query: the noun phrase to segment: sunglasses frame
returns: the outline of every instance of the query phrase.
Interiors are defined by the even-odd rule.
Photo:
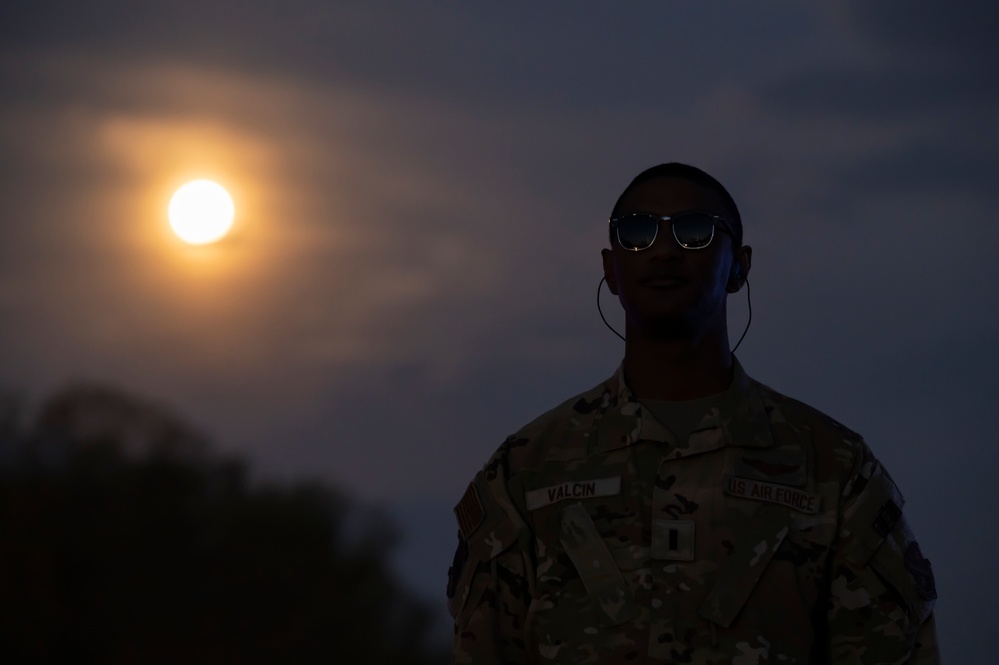
[[[703,211],[691,210],[671,216],[662,216],[646,212],[635,212],[609,219],[609,224],[620,247],[626,251],[638,252],[650,248],[658,238],[659,232],[663,222],[670,222],[670,229],[674,239],[681,248],[689,250],[701,250],[710,246],[715,236],[715,229],[720,227],[722,231],[735,238],[734,234],[724,217]],[[710,217],[712,221],[711,235],[706,243],[700,246],[688,246],[683,244],[676,235],[675,227],[673,223],[676,219],[691,214],[701,214]],[[625,246],[621,240],[619,222],[624,219],[633,216],[639,216],[650,217],[658,221],[656,230],[651,240],[647,246],[630,248]]]

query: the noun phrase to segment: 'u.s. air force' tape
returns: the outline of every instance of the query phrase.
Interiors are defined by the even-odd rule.
[[[818,512],[820,500],[819,495],[805,492],[793,487],[734,476],[729,476],[725,482],[725,493],[734,496],[780,504],[804,513],[813,514]]]
[[[581,499],[611,496],[619,494],[621,489],[621,476],[617,477],[565,482],[557,485],[527,491],[525,497],[527,509],[532,510],[568,499]]]

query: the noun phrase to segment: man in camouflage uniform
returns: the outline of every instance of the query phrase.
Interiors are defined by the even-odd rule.
[[[751,264],[736,205],[722,185],[700,169],[670,163],[640,173],[620,197],[611,216],[611,248],[603,250],[604,276],[626,311],[625,359],[613,378],[551,410],[507,439],[475,478],[456,507],[460,544],[449,576],[448,603],[455,621],[455,663],[938,663],[932,610],[936,594],[931,570],[902,516],[903,496],[861,437],[814,409],[749,378],[731,352],[727,335],[726,298],[743,287]],[[692,211],[711,217],[708,236],[703,218],[683,218]],[[647,217],[635,227],[634,213],[652,213],[651,234]]]

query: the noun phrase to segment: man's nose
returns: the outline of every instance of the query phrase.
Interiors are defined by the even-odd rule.
[[[649,248],[645,251],[651,254],[647,258],[657,260],[670,261],[683,260],[685,250],[675,239],[670,221],[660,221],[659,228],[655,240]]]

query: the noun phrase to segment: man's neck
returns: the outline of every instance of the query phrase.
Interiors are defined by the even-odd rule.
[[[726,333],[722,333],[695,339],[658,339],[629,333],[626,345],[624,369],[629,387],[636,397],[649,400],[676,401],[692,400],[724,392],[731,384],[733,363]]]

